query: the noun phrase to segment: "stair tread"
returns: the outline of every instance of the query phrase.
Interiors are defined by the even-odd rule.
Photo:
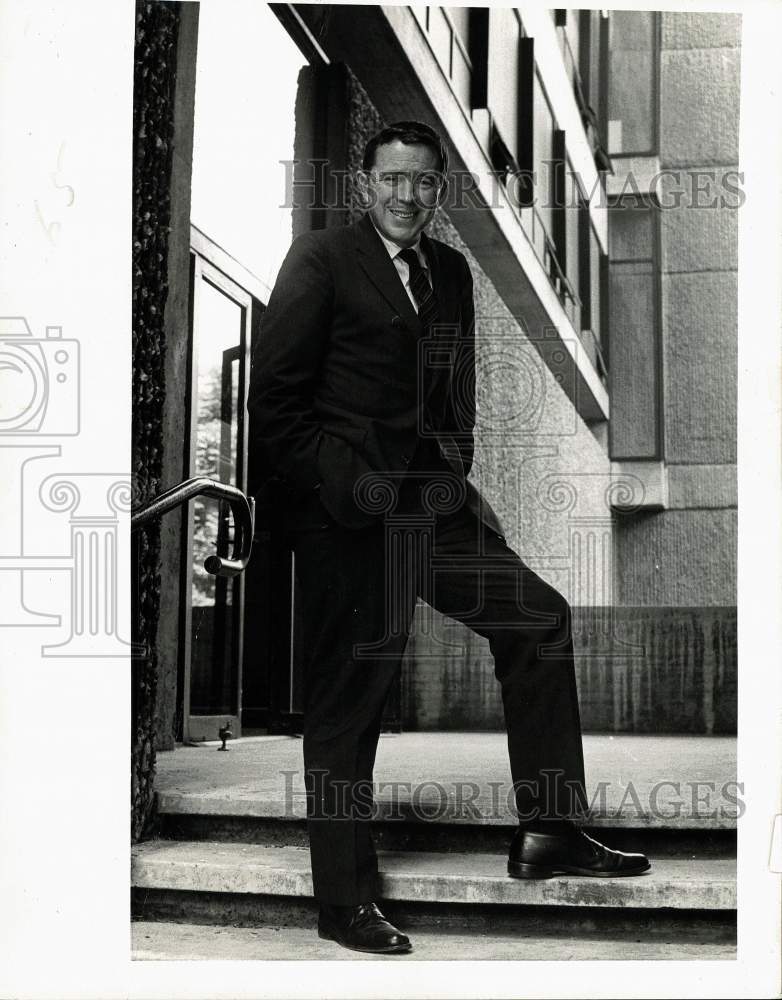
[[[584,739],[588,795],[593,805],[593,825],[677,829],[736,829],[736,807],[730,796],[736,797],[736,742],[734,737],[607,735],[587,734]],[[409,733],[381,737],[375,770],[379,817],[386,815],[421,818],[422,812],[442,823],[514,825],[506,736],[502,733]],[[156,784],[160,813],[290,819],[304,819],[305,809],[300,740],[292,737],[270,736],[234,740],[228,753],[216,753],[215,742],[158,754]]]
[[[306,801],[303,794],[286,800],[265,796],[231,794],[227,792],[207,793],[170,790],[157,793],[157,811],[163,815],[195,815],[219,817],[237,817],[291,821],[304,820],[306,816]],[[736,830],[738,821],[734,815],[697,815],[685,809],[673,816],[673,804],[661,795],[659,810],[637,809],[630,802],[626,806],[593,811],[589,820],[590,826],[607,828],[611,827],[682,830]],[[415,822],[435,822],[453,825],[476,825],[515,827],[519,821],[509,808],[494,813],[491,803],[479,798],[473,803],[475,810],[462,808],[452,797],[443,809],[437,799],[424,803],[419,813],[410,801],[380,797],[376,798],[375,819],[397,821],[401,818]]]
[[[734,909],[736,904],[736,865],[733,859],[653,859],[651,872],[634,878],[602,879],[563,875],[537,882],[508,878],[505,854],[410,852],[378,852],[381,897],[390,899],[448,902],[698,909]],[[132,884],[138,888],[304,896],[312,896],[309,850],[301,847],[274,847],[243,843],[156,840],[135,845],[132,854]]]

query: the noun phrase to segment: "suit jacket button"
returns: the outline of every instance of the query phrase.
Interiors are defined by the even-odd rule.
[[[393,327],[398,327],[402,326],[402,321],[400,316],[394,315],[392,318],[391,323]]]
[[[401,455],[401,460],[404,465],[409,465],[409,464],[411,460],[410,456],[406,454]]]

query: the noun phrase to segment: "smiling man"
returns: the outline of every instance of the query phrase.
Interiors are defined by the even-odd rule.
[[[418,597],[488,639],[502,695],[519,828],[511,846],[507,872],[518,878],[545,878],[562,871],[595,876],[636,875],[650,868],[645,856],[612,851],[585,835],[572,820],[582,816],[586,799],[569,604],[529,568],[507,544],[496,516],[468,478],[473,463],[475,411],[475,341],[472,275],[463,254],[424,233],[446,194],[447,152],[438,134],[422,122],[399,122],[384,129],[368,143],[356,185],[367,211],[354,225],[308,233],[295,240],[278,276],[254,347],[250,385],[251,447],[265,480],[260,499],[275,497],[276,513],[294,551],[305,638],[303,753],[314,894],[320,903],[319,935],[361,952],[409,952],[410,940],[383,917],[375,902],[377,863],[368,821],[372,810],[372,777],[384,703],[398,672]]]
[[[434,216],[444,184],[442,156],[433,147],[416,143],[408,144],[398,138],[379,144],[382,133],[368,144],[364,159],[364,167],[358,177],[359,187],[368,204],[368,214],[381,236],[395,244],[398,250],[413,246],[422,231]]]

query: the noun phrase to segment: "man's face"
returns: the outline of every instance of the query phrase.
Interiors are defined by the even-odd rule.
[[[429,146],[418,144],[405,144],[397,139],[376,149],[374,167],[370,172],[359,171],[360,188],[369,202],[368,211],[378,230],[387,238],[403,247],[411,246],[434,215],[439,202],[444,180],[439,172],[439,163],[437,153]]]

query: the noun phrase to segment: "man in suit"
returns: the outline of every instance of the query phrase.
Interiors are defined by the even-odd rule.
[[[417,597],[488,638],[502,694],[519,827],[511,846],[507,872],[518,878],[546,878],[559,871],[602,876],[640,873],[650,867],[646,857],[612,851],[587,836],[573,820],[583,816],[586,800],[569,605],[509,549],[495,514],[470,481],[475,417],[475,330],[471,271],[462,253],[424,234],[446,192],[447,152],[438,134],[422,122],[401,122],[384,129],[368,143],[357,184],[367,212],[356,224],[307,233],[295,240],[281,268],[254,346],[250,387],[251,444],[277,493],[280,519],[293,547],[306,636],[303,746],[313,884],[320,905],[319,934],[356,950],[390,953],[410,951],[410,940],[385,919],[375,904],[377,863],[369,828],[372,776],[384,702],[398,671]]]

